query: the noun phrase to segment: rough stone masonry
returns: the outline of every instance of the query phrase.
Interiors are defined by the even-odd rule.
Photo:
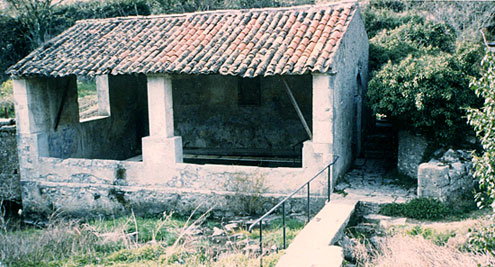
[[[346,2],[313,6],[204,12],[188,14],[81,21],[54,39],[50,45],[35,51],[10,69],[14,88],[23,209],[26,216],[41,217],[56,211],[79,217],[117,214],[131,211],[149,213],[161,212],[165,209],[188,213],[202,203],[204,209],[214,208],[216,212],[244,212],[241,206],[248,207],[250,199],[261,194],[273,200],[291,193],[328,165],[337,154],[340,158],[332,170],[325,170],[311,185],[310,195],[325,198],[329,176],[332,184],[351,166],[355,154],[359,154],[364,100],[368,73],[368,40],[357,2]],[[184,150],[193,147],[215,151],[231,147],[265,153],[281,149],[292,149],[291,143],[303,143],[296,151],[301,157],[302,166],[294,168],[207,164],[184,163]],[[95,76],[98,95],[98,117],[81,121],[78,111],[77,76]],[[285,80],[292,89],[312,132],[306,135],[281,79]],[[259,79],[259,91],[255,85],[243,90],[245,82]],[[247,200],[241,205],[237,205],[239,199]],[[271,206],[262,204],[263,210]]]
[[[469,153],[461,150],[455,150],[449,149],[438,159],[433,159],[426,163],[422,163],[418,168],[418,197],[429,197],[441,200],[442,201],[456,201],[464,194],[468,193],[473,190],[474,181],[471,172],[472,167],[471,158]]]
[[[16,128],[14,119],[0,119],[0,202],[5,200],[20,203],[21,199],[21,193],[19,167],[17,153]]]

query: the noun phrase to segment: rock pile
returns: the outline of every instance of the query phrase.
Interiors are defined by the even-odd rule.
[[[450,149],[443,153],[440,151],[435,152],[435,158],[426,163],[421,164],[418,168],[418,197],[429,197],[444,201],[454,201],[459,198],[464,194],[473,190],[474,181],[471,172],[472,166],[470,153],[460,150],[456,150]]]

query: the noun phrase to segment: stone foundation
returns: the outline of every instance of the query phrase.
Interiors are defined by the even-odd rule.
[[[165,211],[171,211],[186,216],[199,206],[198,212],[203,212],[209,209],[217,216],[259,214],[268,210],[289,193],[296,189],[317,172],[312,169],[292,168],[263,168],[248,166],[204,165],[178,163],[173,167],[164,167],[160,174],[150,179],[149,170],[143,162],[79,159],[63,159],[40,157],[36,169],[24,169],[27,178],[22,178],[22,192],[25,217],[30,220],[44,219],[51,213],[57,211],[69,217],[80,217],[87,218],[125,214],[132,210],[137,214],[159,214]],[[326,201],[328,173],[325,171],[311,183],[311,203],[320,203],[312,208],[320,207]],[[304,187],[287,208],[290,212],[305,212],[306,202],[306,191]]]
[[[457,201],[463,194],[468,193],[473,190],[473,178],[470,173],[472,166],[469,153],[459,150],[455,151],[451,149],[446,152],[443,155],[439,160],[433,159],[426,163],[421,164],[418,168],[418,197],[429,197],[441,200],[442,201]]]
[[[20,203],[21,199],[19,168],[17,152],[16,131],[15,121],[10,119],[0,119],[0,200],[14,201]]]

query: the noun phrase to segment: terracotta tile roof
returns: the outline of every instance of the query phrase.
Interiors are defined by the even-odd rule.
[[[357,3],[343,3],[323,5],[243,10],[230,10],[171,15],[131,17],[81,21],[30,54],[8,70],[7,73],[16,76],[44,75],[49,76],[119,74],[144,73],[208,74],[237,75],[245,77],[264,76],[283,74],[301,74],[309,72],[329,72],[332,58],[349,23],[357,8]]]

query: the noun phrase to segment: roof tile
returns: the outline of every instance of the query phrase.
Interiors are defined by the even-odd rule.
[[[145,73],[174,73],[197,74],[219,73],[247,77],[287,74],[301,74],[309,72],[328,72],[334,53],[357,7],[356,3],[343,2],[323,5],[243,10],[229,10],[170,15],[118,18],[80,21],[27,56],[6,72],[14,76],[44,75],[53,76]]]

